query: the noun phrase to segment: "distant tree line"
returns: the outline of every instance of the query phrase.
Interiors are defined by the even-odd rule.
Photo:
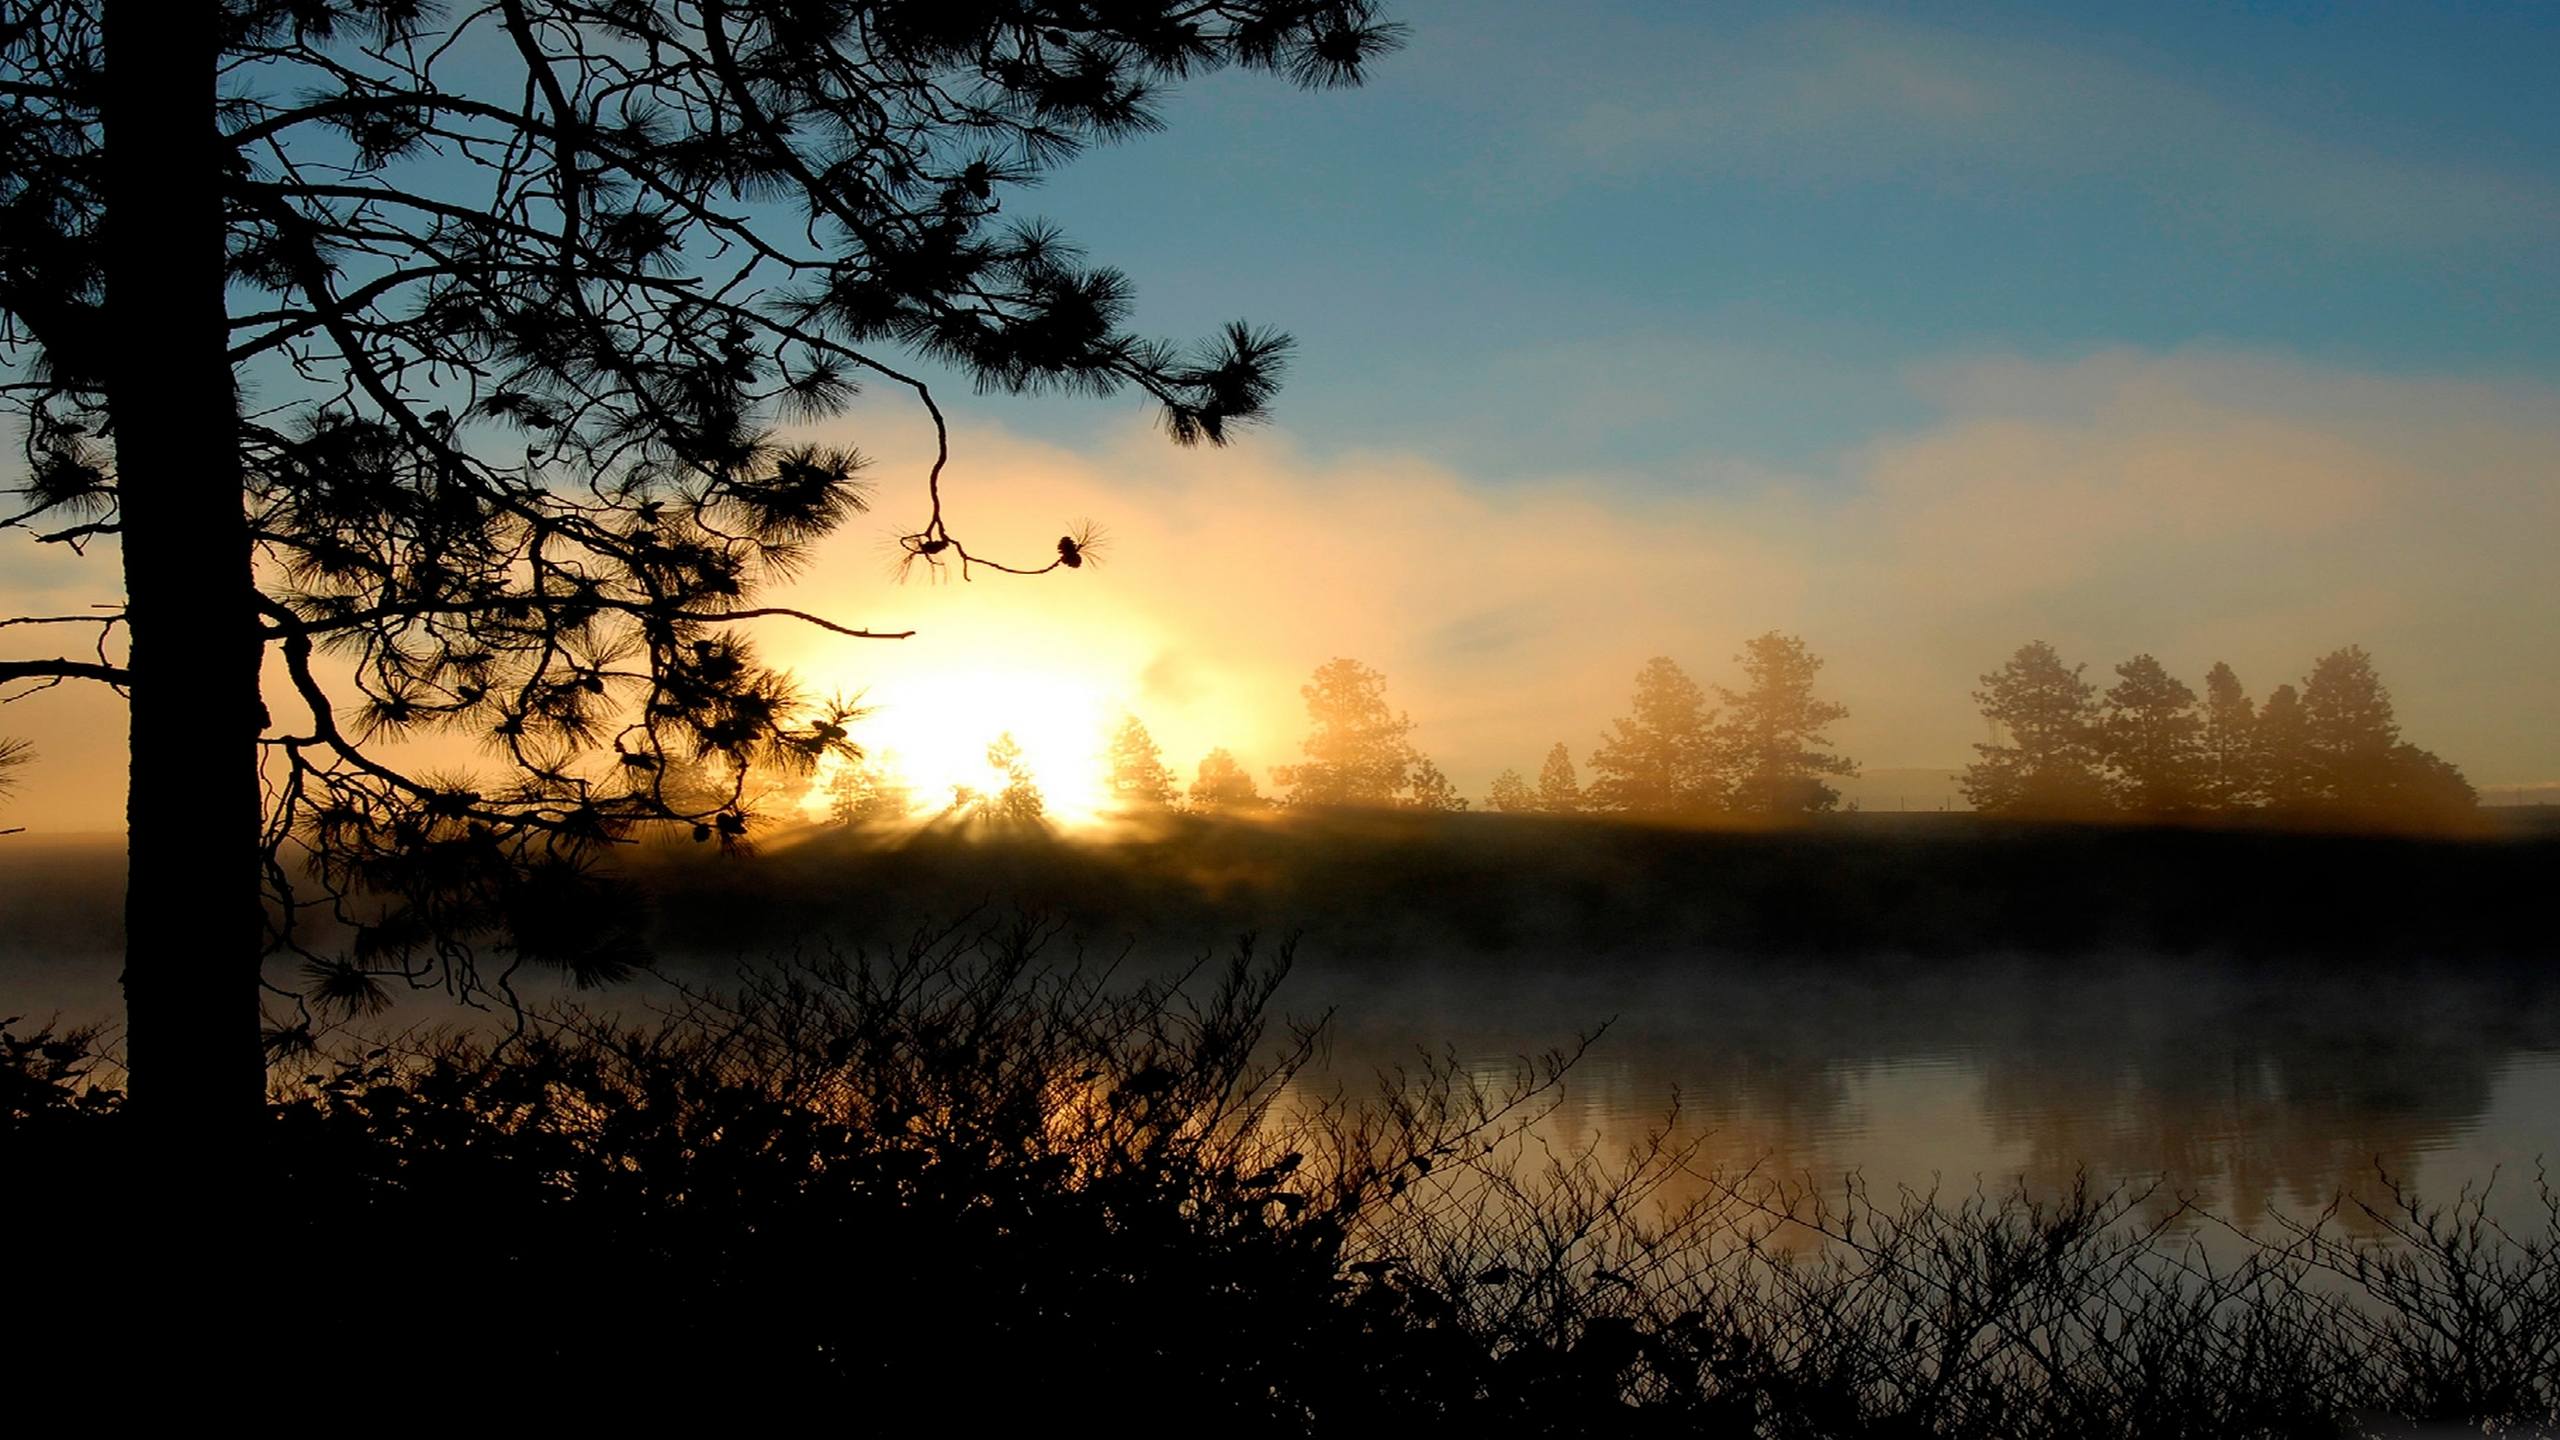
[[[1444,773],[1412,742],[1413,720],[1387,703],[1384,675],[1356,659],[1336,658],[1319,667],[1300,692],[1311,722],[1300,763],[1273,767],[1273,779],[1282,794],[1266,798],[1235,754],[1221,746],[1204,756],[1187,791],[1180,791],[1142,723],[1134,717],[1124,720],[1111,745],[1111,792],[1128,809],[1187,807],[1204,813],[1249,811],[1280,804],[1324,806],[1389,806],[1448,811],[1467,807]]]
[[[2469,810],[2478,796],[2456,767],[2401,737],[2389,693],[2362,647],[2351,646],[2320,656],[2300,686],[2281,684],[2258,706],[2227,662],[2213,664],[2201,697],[2146,652],[2115,666],[2118,683],[2102,692],[2043,640],[2023,645],[1973,693],[1993,733],[1960,783],[1975,809],[1996,814],[2059,817],[2117,814],[2160,818],[2256,811],[2298,816],[2421,818]]]
[[[1190,809],[1200,811],[1238,811],[1258,809],[1273,803],[1261,794],[1251,774],[1227,747],[1212,748],[1198,764],[1193,782],[1185,789],[1174,771],[1164,763],[1160,748],[1139,718],[1127,715],[1113,736],[1109,750],[1109,792],[1123,811]]]
[[[1016,740],[1008,731],[988,744],[989,785],[954,785],[946,804],[920,798],[892,755],[864,750],[838,763],[823,781],[829,819],[838,826],[857,827],[906,822],[920,815],[1011,828],[1036,827],[1048,815],[1048,803]],[[1109,740],[1107,792],[1116,810],[1134,812],[1175,810],[1228,811],[1257,809],[1275,803],[1262,796],[1249,771],[1225,748],[1212,749],[1199,763],[1196,778],[1186,789],[1163,759],[1162,750],[1139,717],[1125,715]]]
[[[1674,819],[1719,813],[1806,814],[1835,809],[1839,796],[1824,779],[1856,774],[1855,762],[1834,752],[1824,731],[1848,713],[1843,705],[1814,696],[1814,680],[1823,663],[1796,637],[1771,632],[1748,642],[1737,657],[1746,683],[1740,690],[1717,686],[1721,709],[1667,656],[1650,660],[1637,676],[1631,711],[1588,757],[1593,779],[1585,789],[1568,746],[1559,740],[1548,752],[1534,784],[1513,768],[1495,778],[1486,807],[1497,812],[1612,813]],[[1388,702],[1384,674],[1356,659],[1338,657],[1320,665],[1300,691],[1310,719],[1300,762],[1272,768],[1275,795],[1265,796],[1246,767],[1225,747],[1210,750],[1184,788],[1141,719],[1126,716],[1108,742],[1108,792],[1122,811],[1244,812],[1276,806],[1385,807],[1451,812],[1469,808],[1443,770],[1413,742],[1414,720]],[[868,754],[842,763],[828,785],[831,815],[840,824],[904,819],[916,806],[890,766]],[[1000,795],[959,792],[950,811],[1003,821],[1037,820],[1042,812],[1038,791],[1003,739],[990,752],[991,765],[1011,778]]]
[[[906,819],[917,808],[912,788],[894,765],[887,764],[882,756],[867,751],[841,763],[825,783],[830,817],[838,825],[859,825]]]
[[[1717,703],[1669,657],[1655,656],[1639,670],[1629,708],[1589,756],[1590,783],[1580,786],[1569,750],[1561,740],[1550,748],[1534,785],[1516,768],[1496,776],[1487,804],[1496,811],[1564,814],[1594,812],[1662,819],[1693,818],[1721,814],[1800,815],[1833,811],[1841,798],[1827,780],[1857,774],[1856,762],[1835,751],[1826,730],[1849,713],[1844,705],[1815,695],[1815,680],[1824,663],[1797,637],[1772,631],[1748,641],[1736,657],[1745,683],[1740,689],[1715,686]]]
[[[937,812],[942,818],[1016,828],[1038,825],[1049,808],[1016,738],[1009,731],[998,735],[987,747],[988,785],[954,784],[948,800]],[[830,819],[838,825],[855,826],[907,820],[924,807],[896,765],[883,755],[861,752],[841,761],[824,784]]]
[[[2010,816],[2169,818],[2250,811],[2366,818],[2423,817],[2471,809],[2477,796],[2456,767],[2400,737],[2389,694],[2363,648],[2352,646],[2323,655],[2300,685],[2279,685],[2260,706],[2225,662],[2211,667],[2201,697],[2147,653],[2116,666],[2117,683],[2103,692],[2044,641],[2024,645],[1972,693],[1992,731],[1960,783],[1976,810]],[[1671,657],[1655,656],[1638,671],[1628,706],[1578,768],[1566,742],[1553,743],[1532,779],[1518,767],[1494,777],[1484,807],[1497,813],[1606,814],[1662,820],[1823,814],[1841,805],[1833,780],[1859,773],[1828,737],[1848,708],[1816,693],[1823,661],[1795,636],[1772,631],[1747,641],[1735,658],[1742,684],[1701,687]],[[1301,762],[1273,767],[1270,797],[1228,748],[1211,749],[1185,787],[1140,719],[1126,716],[1108,744],[1109,792],[1122,811],[1240,812],[1280,805],[1465,810],[1469,803],[1413,740],[1414,720],[1388,702],[1384,675],[1356,659],[1331,659],[1300,688],[1309,721]],[[834,815],[843,824],[906,816],[914,805],[890,769],[865,756],[841,766],[829,788]],[[1008,781],[998,792],[956,794],[951,812],[1016,824],[1038,820],[1044,807],[1008,736],[991,748],[989,761]]]
[[[1552,746],[1533,784],[1514,768],[1496,777],[1486,807],[1495,811],[1567,814],[1591,811],[1670,817],[1722,812],[1809,813],[1834,808],[1839,796],[1822,778],[1855,774],[1855,763],[1833,752],[1824,730],[1848,712],[1812,692],[1821,663],[1798,638],[1772,632],[1748,642],[1738,658],[1747,684],[1740,690],[1718,687],[1722,711],[1668,658],[1653,659],[1638,676],[1632,711],[1589,757],[1594,780],[1586,792],[1566,744]],[[1469,808],[1443,771],[1412,741],[1413,719],[1387,702],[1384,675],[1356,659],[1336,658],[1319,667],[1301,691],[1310,718],[1301,762],[1273,768],[1278,797],[1266,801],[1228,751],[1212,751],[1188,795],[1194,809],[1238,809],[1265,805],[1390,807],[1445,812]],[[1114,792],[1136,805],[1170,805],[1170,788],[1152,744],[1133,718],[1113,743]]]

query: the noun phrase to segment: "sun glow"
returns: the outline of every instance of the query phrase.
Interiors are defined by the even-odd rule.
[[[1043,797],[1046,819],[1058,825],[1087,825],[1105,819],[1110,809],[1105,752],[1119,709],[1097,684],[1080,676],[1011,669],[935,671],[904,677],[869,699],[870,711],[852,727],[854,743],[911,789],[917,816],[930,817],[951,804],[956,787],[989,794],[1002,790],[1007,778],[989,763],[989,747],[1006,734],[1020,747],[1023,766]]]

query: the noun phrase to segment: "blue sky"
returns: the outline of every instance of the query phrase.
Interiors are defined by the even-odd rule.
[[[1027,202],[1136,278],[1146,327],[1189,336],[1239,312],[1289,328],[1303,345],[1283,413],[1291,434],[1318,452],[1389,445],[1435,453],[1490,480],[1580,467],[1669,484],[1659,466],[1697,451],[1807,468],[1929,414],[1909,375],[1943,358],[1993,352],[2068,358],[2111,346],[2227,345],[2386,374],[2550,374],[2560,348],[2560,15],[2547,5],[1940,5],[1856,10],[1775,5],[1423,3],[1395,6],[1414,33],[1362,91],[1306,94],[1248,75],[1196,82],[1167,107],[1165,132],[1082,158]],[[1110,421],[1109,406],[1003,406],[1008,422],[1063,436]]]

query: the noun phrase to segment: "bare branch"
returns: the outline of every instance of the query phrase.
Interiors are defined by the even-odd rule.
[[[24,679],[41,679],[57,681],[65,679],[87,679],[122,687],[132,683],[132,675],[125,668],[101,663],[56,658],[47,660],[0,661],[0,683]]]

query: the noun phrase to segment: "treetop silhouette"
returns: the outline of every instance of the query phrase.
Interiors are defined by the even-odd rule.
[[[1110,741],[1108,756],[1110,764],[1109,786],[1114,799],[1124,808],[1160,810],[1174,805],[1179,790],[1173,773],[1163,764],[1161,750],[1140,720],[1133,715],[1125,717]]]
[[[1319,667],[1301,690],[1311,725],[1302,747],[1307,759],[1299,764],[1275,768],[1275,781],[1288,789],[1291,804],[1326,806],[1379,806],[1401,804],[1428,809],[1463,809],[1444,775],[1410,743],[1411,717],[1387,705],[1384,675],[1355,659],[1337,658]]]
[[[1250,773],[1229,750],[1222,747],[1210,750],[1198,764],[1194,781],[1186,794],[1193,810],[1208,812],[1253,810],[1265,807],[1268,803],[1257,787]]]
[[[840,759],[832,775],[828,777],[826,791],[830,819],[838,825],[855,826],[904,820],[915,810],[912,788],[884,755],[867,753]]]
[[[1730,799],[1734,810],[1775,815],[1826,812],[1836,807],[1840,796],[1821,777],[1855,776],[1856,762],[1833,752],[1825,730],[1849,714],[1846,705],[1813,697],[1814,679],[1824,662],[1810,653],[1800,638],[1770,631],[1748,642],[1737,659],[1749,685],[1741,691],[1717,687],[1726,709],[1711,733],[1717,769],[1730,778]]]
[[[1426,757],[1418,756],[1414,760],[1404,802],[1413,808],[1427,811],[1454,812],[1467,810],[1468,803],[1437,764]]]
[[[2348,646],[2319,657],[2303,685],[2301,740],[2307,752],[2311,799],[2327,808],[2352,813],[2427,813],[2471,808],[2478,796],[2458,770],[2435,755],[2402,740],[2391,697],[2362,646]]]
[[[2389,693],[2362,647],[2350,646],[2319,657],[2301,687],[2278,685],[2262,707],[2253,704],[2231,667],[2218,661],[2209,672],[2203,701],[2150,654],[2139,655],[2115,668],[2120,681],[2098,702],[2094,688],[2042,641],[2021,648],[1975,697],[2000,736],[1965,773],[1963,786],[1977,808],[2006,815],[2171,815],[2262,810],[2278,816],[2392,823],[2439,820],[2472,809],[2478,796],[2456,767],[2401,738]]]
[[[2210,809],[2238,809],[2254,804],[2261,798],[2263,779],[2257,756],[2258,713],[2235,672],[2227,663],[2217,661],[2207,675],[2198,745],[2200,749],[2202,801]]]
[[[1629,715],[1618,720],[1591,757],[1592,779],[1584,793],[1591,808],[1636,815],[1661,816],[1696,814],[1720,807],[1724,799],[1724,779],[1717,771],[1711,734],[1715,713],[1706,703],[1705,693],[1670,658],[1656,656],[1638,672]]]
[[[963,784],[954,787],[948,812],[961,818],[1013,829],[1037,827],[1046,815],[1046,801],[1026,763],[1020,744],[1009,731],[990,742],[986,752],[987,765],[1003,783],[988,790]]]
[[[2206,794],[2205,717],[2198,713],[2196,694],[2146,652],[2116,667],[2120,682],[2105,693],[2106,710],[2101,722],[2101,750],[2115,773],[2118,803],[2123,809],[2152,814],[2176,814],[2199,808]]]
[[[2102,812],[2109,801],[2098,750],[2099,712],[2095,685],[2080,678],[2085,665],[2066,666],[2049,642],[2035,641],[2021,647],[2000,669],[1980,677],[1984,688],[1973,693],[1993,731],[1992,740],[1974,747],[1981,758],[1966,768],[1959,785],[1975,808],[1989,812],[2036,815],[2076,815]]]
[[[1536,808],[1548,813],[1563,814],[1579,813],[1584,807],[1584,798],[1569,751],[1564,742],[1558,741],[1551,748],[1541,766],[1535,798]]]

